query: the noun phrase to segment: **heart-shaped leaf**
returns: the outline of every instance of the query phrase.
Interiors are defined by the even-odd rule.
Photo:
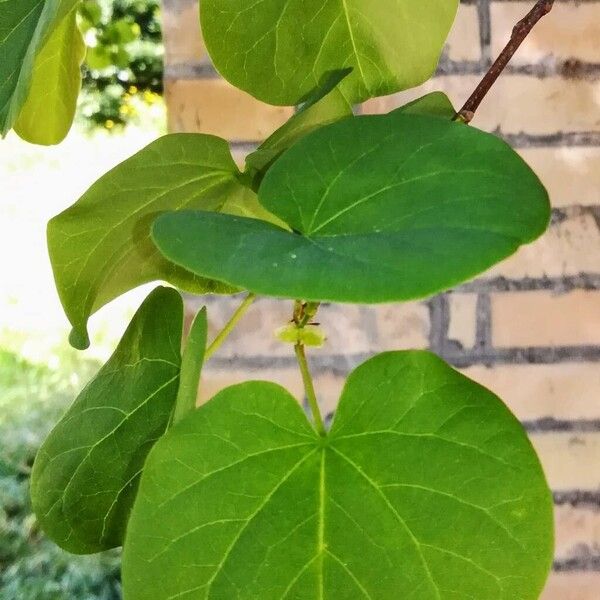
[[[43,529],[59,546],[73,553],[92,553],[121,545],[125,529],[146,456],[154,443],[166,430],[172,414],[177,393],[181,357],[180,352],[184,304],[174,289],[158,288],[145,301],[133,319],[112,357],[83,391],[43,444],[36,458],[31,479],[31,496],[34,510]]]
[[[163,280],[192,293],[231,293],[234,289],[204,278],[200,278],[164,259],[157,251],[150,238],[150,224],[161,212],[193,208],[211,211],[225,211],[231,214],[269,218],[267,211],[258,204],[255,194],[240,182],[238,169],[232,158],[227,142],[214,136],[195,134],[173,134],[160,138],[104,175],[71,207],[50,221],[48,228],[48,245],[58,291],[66,313],[74,329],[71,341],[74,346],[84,349],[89,343],[86,325],[90,315],[118,296],[146,282]]]
[[[324,439],[314,432],[297,402],[284,389],[270,383],[254,382],[229,388],[176,426],[155,447],[148,458],[126,536],[123,569],[124,592],[128,600],[206,599],[249,599],[414,600],[536,600],[539,595],[552,560],[552,500],[540,464],[520,424],[495,395],[450,368],[440,359],[424,351],[381,354],[358,368],[347,381],[331,431]]]
[[[436,0],[375,2],[363,0],[267,0],[250,4],[244,0],[202,0],[201,5],[201,21],[207,48],[216,67],[227,80],[258,98],[271,104],[290,105],[298,104],[333,71],[352,66],[353,72],[341,85],[341,90],[349,102],[359,102],[371,97],[385,95],[418,85],[430,77],[434,70],[457,10],[458,0]]]
[[[550,211],[547,193],[533,172],[508,145],[495,136],[437,117],[397,112],[388,115],[357,117],[329,125],[305,137],[282,155],[267,172],[259,191],[259,202],[290,226],[291,233],[265,223],[216,214],[198,213],[165,214],[156,221],[152,236],[163,254],[170,260],[199,275],[209,277],[265,295],[311,300],[372,303],[420,298],[465,281],[515,252],[520,246],[537,238],[547,227]]]
[[[19,124],[19,131],[26,140],[36,143],[58,143],[70,127],[75,109],[73,95],[77,95],[80,79],[81,37],[76,27],[74,10],[80,0],[3,0],[0,4],[0,112],[0,135],[4,136],[16,123],[25,105],[26,112]],[[42,93],[47,111],[52,112],[51,118],[52,124],[37,122],[37,128],[31,120],[31,114],[39,108],[40,98],[31,98],[30,95]],[[67,98],[66,104],[60,104],[63,98]]]

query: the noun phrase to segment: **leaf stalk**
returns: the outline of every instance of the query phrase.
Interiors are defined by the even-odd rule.
[[[305,392],[314,420],[316,430],[321,437],[326,437],[326,431],[324,423],[318,403],[312,378],[309,369],[304,346],[301,342],[295,345],[295,351],[304,384]]]
[[[209,346],[206,351],[205,359],[210,358],[220,347],[231,333],[235,327],[256,299],[256,294],[250,293],[236,310],[228,322]]]

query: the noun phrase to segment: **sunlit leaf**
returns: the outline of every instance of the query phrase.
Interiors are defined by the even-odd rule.
[[[14,127],[20,137],[30,142],[47,145],[56,144],[63,140],[71,126],[81,85],[81,75],[80,66],[85,54],[85,45],[76,21],[76,11],[72,11],[52,33],[36,58],[28,97],[22,108]]]
[[[31,93],[40,93],[44,81],[51,89],[42,90],[47,98],[51,99],[59,114],[52,115],[53,125],[39,123],[40,129],[35,128],[31,120],[31,112],[37,108],[40,99],[31,98],[24,124],[20,128],[27,140],[36,143],[56,143],[60,136],[51,127],[55,127],[60,134],[69,127],[74,114],[73,91],[79,84],[79,62],[81,50],[81,41],[74,29],[74,10],[79,0],[1,0],[0,5],[0,102],[0,135],[4,136],[15,124]],[[64,93],[66,105],[58,107],[59,99]]]
[[[429,116],[435,116],[447,119],[452,119],[456,112],[449,98],[442,92],[432,92],[409,103],[402,106],[390,114],[400,113]]]
[[[200,5],[203,32],[209,53],[218,71],[234,85],[271,104],[293,105],[303,101],[314,87],[322,84],[331,71],[351,66],[354,72],[339,86],[349,102],[358,102],[369,98],[388,94],[419,85],[432,75],[459,5],[457,0],[436,0],[375,2],[368,0],[263,0],[249,4],[246,0],[203,0]]]
[[[77,347],[86,347],[89,343],[86,326],[89,316],[104,305],[125,292],[147,282],[163,280],[193,293],[217,292],[230,293],[233,289],[204,278],[199,278],[167,261],[157,251],[150,239],[150,225],[161,212],[194,208],[212,211],[225,210],[232,213],[267,218],[268,212],[257,203],[255,194],[240,183],[238,170],[225,140],[212,136],[197,134],[174,134],[162,137],[104,175],[71,207],[50,221],[48,228],[48,244],[57,287],[66,313],[75,330],[70,340]]]

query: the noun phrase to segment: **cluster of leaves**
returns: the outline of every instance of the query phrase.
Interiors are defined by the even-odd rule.
[[[75,553],[92,553],[124,545],[123,584],[127,600],[259,598],[457,600],[533,600],[539,595],[552,559],[552,500],[542,469],[522,427],[498,398],[428,352],[391,352],[374,357],[349,375],[330,431],[321,426],[304,354],[305,332],[279,332],[294,343],[317,427],[285,389],[261,381],[228,388],[196,411],[196,391],[206,350],[206,311],[199,312],[186,343],[182,345],[182,298],[173,288],[157,288],[140,307],[111,359],[84,390],[41,447],[32,472],[32,502],[42,528],[61,546]],[[71,344],[86,348],[88,317],[113,299],[143,283],[162,280],[188,292],[230,294],[241,291],[290,299],[314,312],[322,301],[373,303],[420,299],[473,277],[537,238],[546,229],[550,214],[547,191],[522,159],[502,140],[457,121],[450,100],[440,92],[431,94],[382,116],[354,116],[353,104],[418,85],[432,74],[456,12],[458,0],[411,3],[401,0],[360,5],[340,0],[281,0],[248,4],[246,0],[202,0],[203,37],[217,69],[232,83],[270,104],[301,106],[291,119],[248,156],[242,172],[235,163],[226,140],[203,134],[166,135],[100,178],[77,203],[49,222],[48,243],[59,295],[72,326]]]
[[[32,511],[29,490],[30,475],[35,456],[51,425],[55,423],[78,389],[80,378],[88,378],[97,367],[92,364],[79,364],[77,379],[70,368],[52,370],[45,366],[33,365],[7,351],[0,351],[0,438],[2,442],[0,450],[0,597],[31,600],[61,600],[67,597],[74,600],[119,600],[121,596],[120,587],[120,558],[117,550],[95,556],[75,557],[58,547],[41,531]]]
[[[81,28],[89,45],[83,67],[83,95],[81,99],[81,113],[86,123],[111,129],[136,119],[138,103],[158,103],[163,91],[163,51],[160,18],[160,4],[158,0],[85,0],[79,10]]]

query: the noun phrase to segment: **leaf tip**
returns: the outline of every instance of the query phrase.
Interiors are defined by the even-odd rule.
[[[90,341],[88,333],[85,329],[79,329],[74,327],[71,331],[69,335],[69,342],[71,346],[78,350],[86,350],[90,345]]]

